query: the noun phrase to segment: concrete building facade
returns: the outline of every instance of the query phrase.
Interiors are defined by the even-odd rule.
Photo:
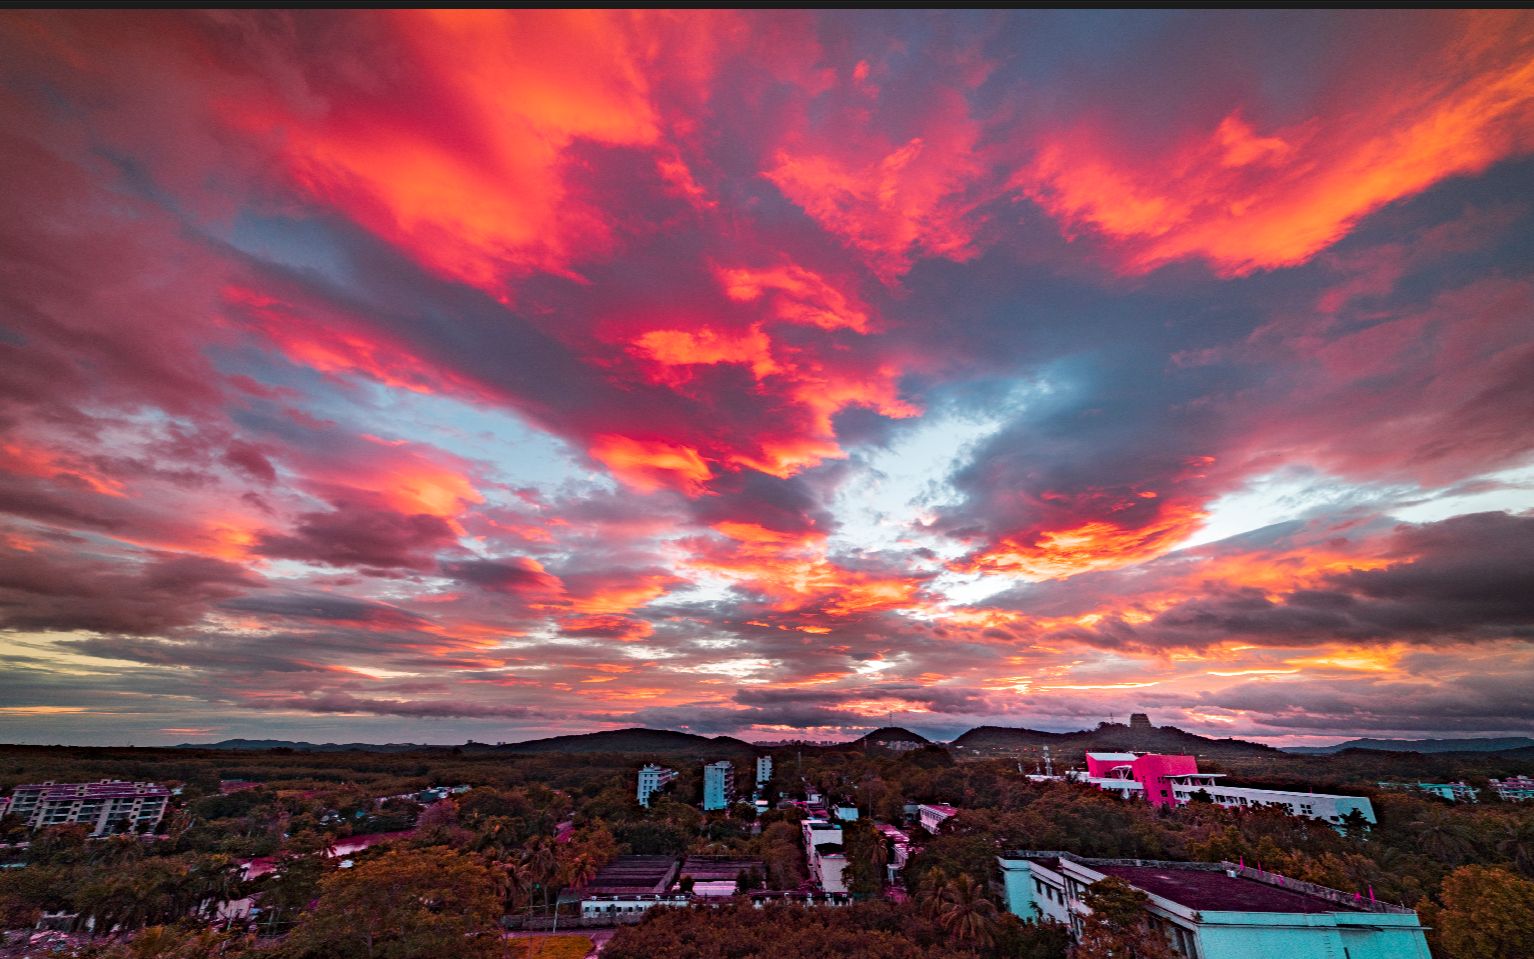
[[[646,808],[650,806],[653,795],[674,780],[678,774],[676,770],[663,767],[652,763],[644,766],[639,770],[637,780],[637,798],[640,805]]]
[[[769,755],[757,756],[755,762],[755,783],[759,786],[770,781],[773,773],[773,758]]]
[[[1496,779],[1489,780],[1489,785],[1493,792],[1502,800],[1517,802],[1534,800],[1534,780],[1526,776],[1518,776],[1500,780]]]
[[[1079,938],[1090,911],[1082,901],[1091,885],[1113,875],[1147,894],[1146,923],[1164,935],[1176,955],[1196,959],[1431,959],[1421,922],[1413,910],[1230,863],[1177,863],[1129,860],[1087,859],[1059,852],[1019,851],[1000,856],[1008,910],[1023,919],[1060,922]]]
[[[802,820],[801,827],[805,843],[806,857],[809,867],[810,877],[822,892],[841,895],[848,892],[844,874],[847,863],[841,825],[818,818]]]
[[[49,783],[18,785],[6,800],[0,801],[0,815],[14,815],[22,819],[30,829],[75,824],[87,825],[92,838],[128,831],[147,832],[158,826],[167,810],[171,793],[169,789],[156,783],[102,780],[96,783]]]
[[[727,809],[734,798],[734,771],[732,763],[727,760],[704,765],[704,788],[702,808],[706,811]]]
[[[936,835],[943,822],[957,814],[957,809],[950,804],[922,804],[917,807],[917,811],[919,822],[928,833]]]

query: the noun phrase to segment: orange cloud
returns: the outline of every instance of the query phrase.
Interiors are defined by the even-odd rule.
[[[1174,260],[1199,256],[1225,276],[1300,264],[1345,235],[1360,219],[1394,200],[1416,193],[1447,177],[1479,173],[1497,161],[1534,149],[1534,65],[1524,28],[1507,13],[1455,14],[1454,31],[1431,61],[1414,65],[1411,81],[1372,86],[1372,101],[1351,104],[1351,112],[1334,108],[1287,127],[1259,133],[1239,112],[1228,115],[1214,128],[1159,155],[1147,156],[1142,146],[1117,139],[1111,130],[1080,126],[1047,134],[1036,143],[1034,157],[1012,182],[1072,232],[1093,231],[1124,247],[1123,269],[1140,273]]]
[[[664,487],[676,488],[694,496],[705,493],[704,483],[713,476],[713,472],[694,447],[657,440],[644,440],[607,433],[596,437],[588,451],[592,457],[603,463],[626,485],[643,492],[651,492]]]

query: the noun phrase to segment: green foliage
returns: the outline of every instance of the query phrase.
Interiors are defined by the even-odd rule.
[[[991,949],[981,951],[955,942],[940,925],[921,916],[914,908],[880,901],[837,908],[808,909],[790,905],[773,905],[758,910],[745,903],[705,909],[653,909],[639,925],[620,929],[602,952],[603,959],[652,959],[682,955],[692,959],[1001,959],[1001,954]],[[1061,959],[1056,956],[1043,956],[1039,959]]]
[[[1090,885],[1082,900],[1091,912],[1084,920],[1080,941],[1072,953],[1072,959],[1176,959],[1166,936],[1148,926],[1145,909],[1149,896],[1116,877],[1110,877]]]
[[[510,958],[515,959],[583,959],[593,949],[593,942],[589,937],[577,935],[556,935],[515,939],[510,942]]]
[[[1464,866],[1453,871],[1443,883],[1441,907],[1434,917],[1438,938],[1448,959],[1507,959],[1534,955],[1534,883],[1503,869],[1478,866]]]
[[[442,848],[394,851],[350,869],[333,872],[321,881],[319,901],[313,911],[304,915],[280,950],[284,959],[434,959],[441,956],[487,959],[507,955],[497,924],[501,911],[494,873],[479,857]]]

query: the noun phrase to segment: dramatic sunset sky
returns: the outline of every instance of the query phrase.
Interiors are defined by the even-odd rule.
[[[498,741],[643,724],[747,737],[850,738],[888,719],[942,739],[981,723],[1073,730],[1134,709],[1197,732],[1299,744],[1351,737],[1529,733],[1534,721],[1534,22],[1521,12],[1305,14],[246,13],[0,13],[0,741],[152,744],[248,737],[427,742]]]

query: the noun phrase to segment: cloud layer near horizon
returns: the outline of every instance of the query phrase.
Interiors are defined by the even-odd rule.
[[[1136,708],[1194,730],[1299,741],[1336,735],[1526,732],[1534,667],[1534,190],[1534,20],[1524,13],[985,14],[244,12],[0,14],[0,148],[10,184],[0,205],[0,739],[151,743],[270,734],[333,739],[514,739],[642,722],[767,738],[808,727],[826,738],[895,720],[940,735],[987,722],[1069,729]]]

